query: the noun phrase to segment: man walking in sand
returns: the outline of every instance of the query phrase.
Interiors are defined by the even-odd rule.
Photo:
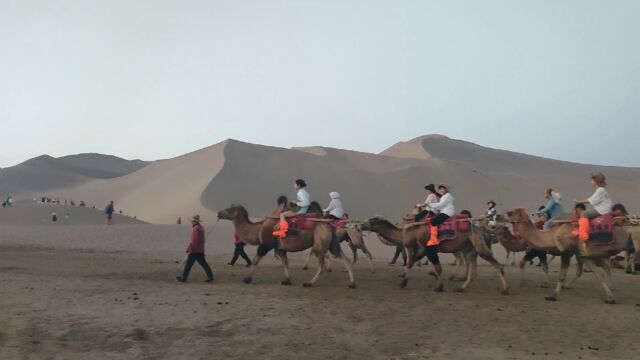
[[[175,279],[180,282],[187,282],[189,274],[194,263],[198,262],[205,272],[207,277],[206,282],[212,282],[214,279],[211,269],[205,258],[204,250],[205,244],[205,231],[201,224],[200,215],[195,215],[190,220],[192,224],[192,232],[190,241],[186,250],[188,255],[186,261],[182,276]]]

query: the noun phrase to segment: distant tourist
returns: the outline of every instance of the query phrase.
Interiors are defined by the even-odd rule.
[[[52,212],[51,217],[51,221],[55,223],[56,221],[57,223],[57,214],[54,212]]]
[[[241,240],[237,232],[234,232],[233,239],[235,247],[234,253],[232,258],[228,265],[234,266],[239,257],[242,257],[245,262],[247,267],[251,266],[252,262],[246,253],[244,249],[247,244]]]
[[[113,200],[106,206],[105,211],[106,215],[107,213],[107,220],[106,224],[108,225],[112,225],[113,224],[112,220],[113,214],[115,210],[114,206],[114,202]]]
[[[65,215],[65,224],[69,224],[71,216],[70,213],[67,212]]]
[[[198,262],[205,271],[207,278],[206,282],[212,282],[214,279],[212,271],[205,258],[205,231],[201,224],[201,220],[199,215],[195,215],[190,220],[192,224],[192,229],[191,238],[186,250],[187,254],[188,254],[182,276],[175,278],[180,282],[186,282],[192,267],[195,262]]]
[[[180,225],[182,224],[182,220],[181,217],[178,217],[176,223],[178,224],[176,225]]]

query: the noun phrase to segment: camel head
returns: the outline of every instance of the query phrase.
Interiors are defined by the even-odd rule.
[[[218,219],[234,221],[235,220],[248,219],[248,212],[244,207],[240,205],[235,205],[233,204],[228,208],[219,212],[218,213]]]
[[[384,218],[380,216],[375,216],[366,220],[362,223],[361,228],[364,231],[369,231],[376,232],[382,228],[389,226],[392,227],[396,227],[389,222],[389,221]]]
[[[515,223],[526,222],[530,223],[530,219],[528,214],[527,213],[526,209],[522,208],[517,208],[519,209],[515,209],[507,211],[504,216],[508,222]]]

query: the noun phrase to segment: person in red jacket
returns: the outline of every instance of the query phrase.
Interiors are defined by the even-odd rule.
[[[183,275],[176,278],[179,282],[186,282],[188,278],[191,269],[194,263],[197,262],[202,266],[206,274],[207,278],[206,282],[212,282],[214,279],[211,269],[205,258],[204,250],[205,242],[205,231],[201,224],[200,215],[195,215],[190,220],[192,224],[192,231],[191,238],[186,250],[188,254],[183,273]]]
[[[234,266],[239,257],[242,257],[246,263],[247,268],[253,264],[250,259],[244,250],[246,243],[243,241],[241,239],[236,231],[233,236],[234,246],[235,244],[235,250],[232,258],[228,265]]]

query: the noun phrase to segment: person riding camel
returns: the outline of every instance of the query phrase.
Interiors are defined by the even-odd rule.
[[[447,221],[448,219],[456,214],[454,203],[455,199],[450,192],[450,187],[445,184],[438,184],[438,193],[441,195],[439,201],[436,203],[429,204],[427,208],[432,211],[439,212],[430,222],[430,239],[427,244],[427,247],[431,247],[439,245],[438,236],[438,225],[440,225]]]
[[[430,184],[424,187],[427,193],[426,199],[424,203],[416,204],[416,208],[420,210],[418,214],[415,217],[415,221],[418,222],[426,216],[433,217],[438,213],[432,210],[428,210],[427,207],[431,204],[438,203],[440,198],[440,197],[435,188],[434,184]]]
[[[273,235],[285,239],[289,227],[289,225],[286,219],[298,215],[305,215],[307,212],[311,203],[311,198],[310,194],[306,190],[307,185],[304,179],[297,179],[294,184],[294,187],[297,191],[297,200],[296,204],[300,209],[296,212],[288,210],[281,213],[280,218],[279,229],[273,232]]]
[[[571,234],[578,237],[582,242],[589,240],[590,224],[590,219],[609,214],[612,211],[613,203],[608,193],[605,188],[607,186],[605,174],[598,173],[591,175],[591,184],[596,190],[590,198],[580,201],[576,200],[576,204],[590,204],[593,208],[582,213],[581,217],[579,221],[579,229]]]
[[[547,199],[546,205],[539,212],[546,214],[548,218],[543,227],[544,231],[545,230],[549,229],[555,225],[556,220],[564,215],[564,209],[561,203],[562,198],[561,194],[550,188],[545,191],[545,199]]]
[[[339,220],[344,217],[345,213],[341,199],[341,195],[337,192],[331,192],[330,195],[331,201],[327,208],[323,210],[327,217],[334,220]]]
[[[497,212],[496,205],[495,201],[491,200],[490,199],[487,203],[487,209],[485,213],[485,215],[490,225],[495,225],[496,223]]]

